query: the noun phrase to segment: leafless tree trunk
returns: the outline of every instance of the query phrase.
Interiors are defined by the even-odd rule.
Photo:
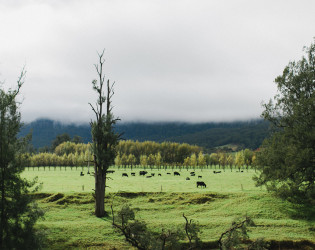
[[[101,217],[105,216],[105,209],[104,204],[107,174],[108,169],[114,162],[116,155],[116,146],[121,135],[114,132],[114,125],[120,119],[116,119],[113,117],[112,110],[111,99],[114,93],[113,89],[114,83],[110,86],[109,80],[105,81],[105,76],[103,72],[104,58],[103,60],[104,50],[99,56],[99,64],[95,65],[99,80],[93,80],[92,84],[94,89],[98,95],[97,101],[94,107],[90,102],[90,105],[96,117],[96,121],[91,122],[93,145],[92,145],[94,160],[93,159],[95,174],[95,214],[97,217]],[[104,89],[106,87],[106,94],[105,96]],[[106,109],[104,114],[103,108]],[[104,103],[106,107],[102,107]]]

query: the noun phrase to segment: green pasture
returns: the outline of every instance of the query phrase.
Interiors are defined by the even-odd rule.
[[[113,168],[114,173],[108,175],[110,178],[107,182],[108,187],[107,192],[197,192],[205,193],[210,192],[220,192],[225,193],[229,192],[264,193],[264,189],[255,187],[252,177],[255,174],[253,170],[239,172],[228,170],[223,171],[219,174],[213,174],[213,169],[198,169],[194,170],[178,169],[170,170],[146,169],[148,175],[155,174],[155,176],[150,178],[143,176],[139,176],[139,171],[144,169],[121,169]],[[64,193],[83,192],[91,192],[94,187],[94,180],[93,176],[87,174],[87,168],[73,168],[71,171],[70,167],[51,169],[41,167],[24,171],[22,176],[28,179],[38,176],[39,180],[43,185],[41,192],[51,193],[60,192]],[[196,181],[204,181],[208,187],[204,188],[196,188]],[[179,172],[181,176],[174,176],[173,171]],[[189,174],[193,171],[197,174],[193,177]],[[127,173],[129,177],[122,177],[122,173]],[[136,173],[136,176],[131,176],[132,171]],[[80,176],[81,170],[85,176]],[[185,180],[188,176],[191,180]],[[202,179],[197,177],[202,175]],[[163,176],[158,176],[159,173]],[[167,173],[171,173],[169,176]]]
[[[152,230],[158,231],[176,226],[184,226],[183,212],[189,219],[197,220],[201,227],[201,239],[205,242],[215,242],[220,236],[231,224],[234,219],[240,217],[251,216],[257,226],[250,228],[249,235],[251,239],[263,238],[277,241],[280,247],[286,241],[300,242],[304,240],[314,242],[315,234],[314,209],[295,206],[276,197],[262,189],[255,187],[252,176],[256,173],[252,170],[241,173],[226,171],[219,174],[213,174],[213,170],[204,170],[196,169],[196,176],[191,178],[188,170],[179,171],[181,176],[174,176],[172,170],[148,170],[149,173],[155,173],[155,177],[147,178],[139,175],[140,168],[132,170],[114,169],[115,173],[110,175],[112,179],[108,181],[109,186],[105,207],[109,213],[111,203],[117,212],[123,204],[130,204],[135,211],[138,219],[145,221]],[[39,205],[46,211],[45,219],[38,222],[37,226],[45,231],[49,249],[87,248],[96,249],[130,249],[130,245],[124,241],[124,237],[111,226],[111,215],[103,219],[96,218],[93,214],[94,208],[94,202],[92,192],[94,181],[93,177],[86,174],[87,168],[83,170],[84,176],[80,176],[81,168],[70,170],[48,168],[32,169],[23,172],[24,177],[31,179],[38,175],[39,182],[43,182],[42,190],[37,195]],[[196,180],[202,180],[207,184],[207,188],[196,188]],[[131,176],[130,172],[136,172],[136,177]],[[122,177],[122,173],[127,173],[129,177]],[[202,175],[202,179],[198,179],[198,175]],[[167,171],[173,175],[166,175]],[[163,176],[157,176],[159,172]],[[189,176],[191,180],[185,180]]]

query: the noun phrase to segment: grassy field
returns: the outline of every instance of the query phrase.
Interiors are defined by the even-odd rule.
[[[227,171],[220,174],[213,174],[212,170],[196,170],[196,177],[190,177],[189,171],[184,170],[180,171],[180,176],[169,175],[165,174],[172,171],[157,170],[147,171],[155,173],[155,177],[147,178],[138,175],[139,170],[122,170],[115,169],[115,173],[111,175],[112,179],[108,181],[108,194],[105,207],[109,213],[112,202],[116,211],[124,204],[130,204],[137,212],[137,218],[146,221],[151,229],[158,231],[162,229],[184,224],[183,213],[191,219],[199,222],[202,230],[201,239],[206,242],[214,242],[220,237],[221,233],[229,227],[235,218],[249,215],[257,225],[250,228],[250,239],[256,239],[262,237],[268,240],[276,240],[281,245],[285,241],[301,241],[305,240],[314,242],[315,236],[314,210],[298,207],[274,197],[263,189],[255,187],[252,178],[254,171],[240,173]],[[120,233],[114,230],[111,225],[111,217],[100,219],[93,216],[94,204],[92,193],[94,178],[86,174],[88,169],[84,169],[84,176],[80,176],[81,168],[77,170],[63,169],[50,170],[41,168],[37,170],[26,170],[22,175],[29,180],[38,175],[39,182],[43,182],[43,188],[37,196],[40,206],[46,211],[45,220],[38,221],[38,227],[45,229],[50,249],[81,248],[129,249],[130,247],[124,240]],[[207,184],[207,188],[196,188],[196,180],[202,180]],[[136,177],[131,176],[130,172],[136,172]],[[122,177],[122,173],[127,173],[129,177]],[[163,176],[156,176],[159,172]],[[198,175],[202,176],[202,179],[198,179]],[[185,180],[188,176],[192,180]]]
[[[177,192],[211,192],[236,193],[240,192],[253,193],[264,193],[263,189],[255,187],[252,177],[255,171],[250,170],[246,173],[246,169],[243,173],[227,170],[219,174],[213,174],[213,170],[207,169],[201,170],[195,169],[196,177],[190,177],[190,172],[194,170],[173,170],[179,172],[181,176],[174,176],[172,170],[167,170],[147,169],[148,174],[155,173],[155,177],[147,178],[138,175],[141,169],[119,169],[115,169],[115,173],[108,175],[113,179],[108,181],[108,192],[162,192]],[[70,168],[58,168],[49,170],[47,167],[33,170],[31,168],[23,173],[24,178],[31,179],[37,176],[43,184],[42,192],[54,193],[59,192],[67,193],[84,192],[91,192],[94,187],[94,178],[87,174],[87,168],[81,168],[70,170]],[[204,181],[207,185],[206,189],[196,188],[196,181]],[[129,177],[122,177],[122,173],[127,173]],[[135,172],[137,176],[131,176],[131,172]],[[189,177],[191,180],[187,182],[186,177]],[[85,176],[80,176],[81,170]],[[197,176],[202,176],[201,180]],[[162,176],[158,176],[159,172]],[[166,174],[171,172],[171,175]]]

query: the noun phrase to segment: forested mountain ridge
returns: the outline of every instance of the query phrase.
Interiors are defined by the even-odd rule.
[[[122,122],[116,125],[116,129],[119,133],[123,132],[123,139],[143,141],[149,140],[158,142],[169,141],[182,143],[184,142],[197,145],[208,149],[229,144],[235,144],[245,148],[255,149],[259,147],[265,137],[267,137],[269,124],[262,120],[251,120],[253,121],[232,122],[210,123],[183,123],[171,122],[149,123],[140,122],[124,123]],[[46,119],[41,119],[24,125],[19,136],[24,136],[31,131],[33,135],[32,143],[35,148],[50,146],[52,141],[60,134],[67,133],[72,137],[76,135],[81,136],[84,143],[91,142],[91,133],[89,124],[78,125],[74,124],[64,124]]]

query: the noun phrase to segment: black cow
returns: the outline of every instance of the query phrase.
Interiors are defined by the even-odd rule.
[[[190,178],[188,177],[186,177],[186,180],[190,180]]]
[[[198,176],[198,179],[202,178],[202,176]]]
[[[136,173],[132,172],[131,175],[131,176],[135,176]]]
[[[146,178],[151,178],[153,176],[146,176]]]
[[[145,176],[148,172],[146,171],[140,171],[139,173],[140,177],[141,175]]]
[[[180,176],[180,173],[175,171],[174,174],[174,176]]]
[[[213,171],[214,174],[221,173],[221,171]]]
[[[81,171],[80,176],[84,176],[83,171],[82,173]]]
[[[197,188],[200,186],[206,188],[206,184],[202,181],[197,181]]]
[[[108,171],[106,172],[110,174],[116,172],[113,170],[106,170]]]
[[[167,173],[167,175],[171,175],[171,173]]]
[[[160,174],[158,174],[158,176],[163,176]]]
[[[155,173],[151,173],[151,176],[155,176]]]
[[[128,174],[126,173],[122,173],[122,177],[125,177],[123,176],[128,177]]]
[[[189,174],[194,176],[195,174],[195,172],[189,172],[191,173]]]

